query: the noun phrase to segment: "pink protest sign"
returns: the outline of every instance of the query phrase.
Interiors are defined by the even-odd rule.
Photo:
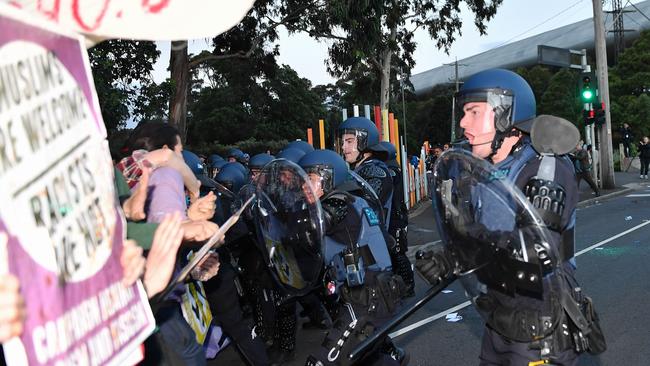
[[[122,270],[119,260],[123,245],[125,224],[117,204],[113,184],[112,168],[102,119],[82,38],[74,34],[60,31],[49,25],[33,21],[33,17],[0,3],[0,273],[10,272],[19,279],[28,310],[23,334],[3,345],[8,365],[106,365],[133,362],[142,342],[152,331],[155,324],[141,283],[126,288],[121,282]]]

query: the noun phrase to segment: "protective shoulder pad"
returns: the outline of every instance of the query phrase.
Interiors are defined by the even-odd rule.
[[[344,220],[348,213],[348,205],[347,198],[344,194],[338,195],[331,195],[326,198],[322,200],[321,205],[323,209],[326,223],[326,227],[330,228],[339,224]]]
[[[360,176],[367,180],[373,178],[377,178],[382,179],[387,177],[388,175],[387,169],[378,162],[372,161],[364,163],[360,166],[357,172]]]
[[[561,231],[561,218],[566,202],[566,193],[565,189],[553,180],[540,179],[539,177],[534,177],[529,180],[524,189],[524,192],[527,198],[536,209],[546,226],[555,231]]]

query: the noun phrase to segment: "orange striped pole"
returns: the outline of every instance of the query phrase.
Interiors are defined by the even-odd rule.
[[[392,129],[392,140],[393,144],[396,148],[397,152],[397,162],[400,163],[401,161],[401,150],[399,147],[399,140],[400,142],[399,135],[399,124],[398,119],[395,118],[394,121]]]
[[[325,149],[325,138],[324,121],[325,120],[321,119],[319,121],[319,129],[320,145],[320,149]]]
[[[307,139],[309,144],[313,146],[313,135],[312,128],[308,128],[307,131]]]

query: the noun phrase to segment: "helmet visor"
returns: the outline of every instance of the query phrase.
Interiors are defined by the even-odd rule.
[[[471,107],[478,103],[487,103],[495,113],[495,117],[490,121],[484,121],[484,123],[489,123],[493,125],[497,131],[504,132],[512,128],[513,122],[513,96],[511,91],[505,89],[496,88],[492,89],[482,89],[464,90],[459,92],[454,96],[455,110],[457,121],[455,125],[455,141],[466,138],[464,127],[472,116],[469,114],[474,112]],[[487,114],[482,117],[486,118]]]
[[[340,152],[344,159],[349,162],[358,160],[361,153],[367,150],[368,146],[368,133],[366,130],[352,129],[343,129],[339,131],[338,140],[340,148]]]

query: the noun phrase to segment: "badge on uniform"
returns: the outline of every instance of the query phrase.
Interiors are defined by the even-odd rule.
[[[375,211],[368,207],[364,208],[363,209],[364,215],[368,221],[368,222],[370,226],[375,226],[380,224],[380,221]]]

